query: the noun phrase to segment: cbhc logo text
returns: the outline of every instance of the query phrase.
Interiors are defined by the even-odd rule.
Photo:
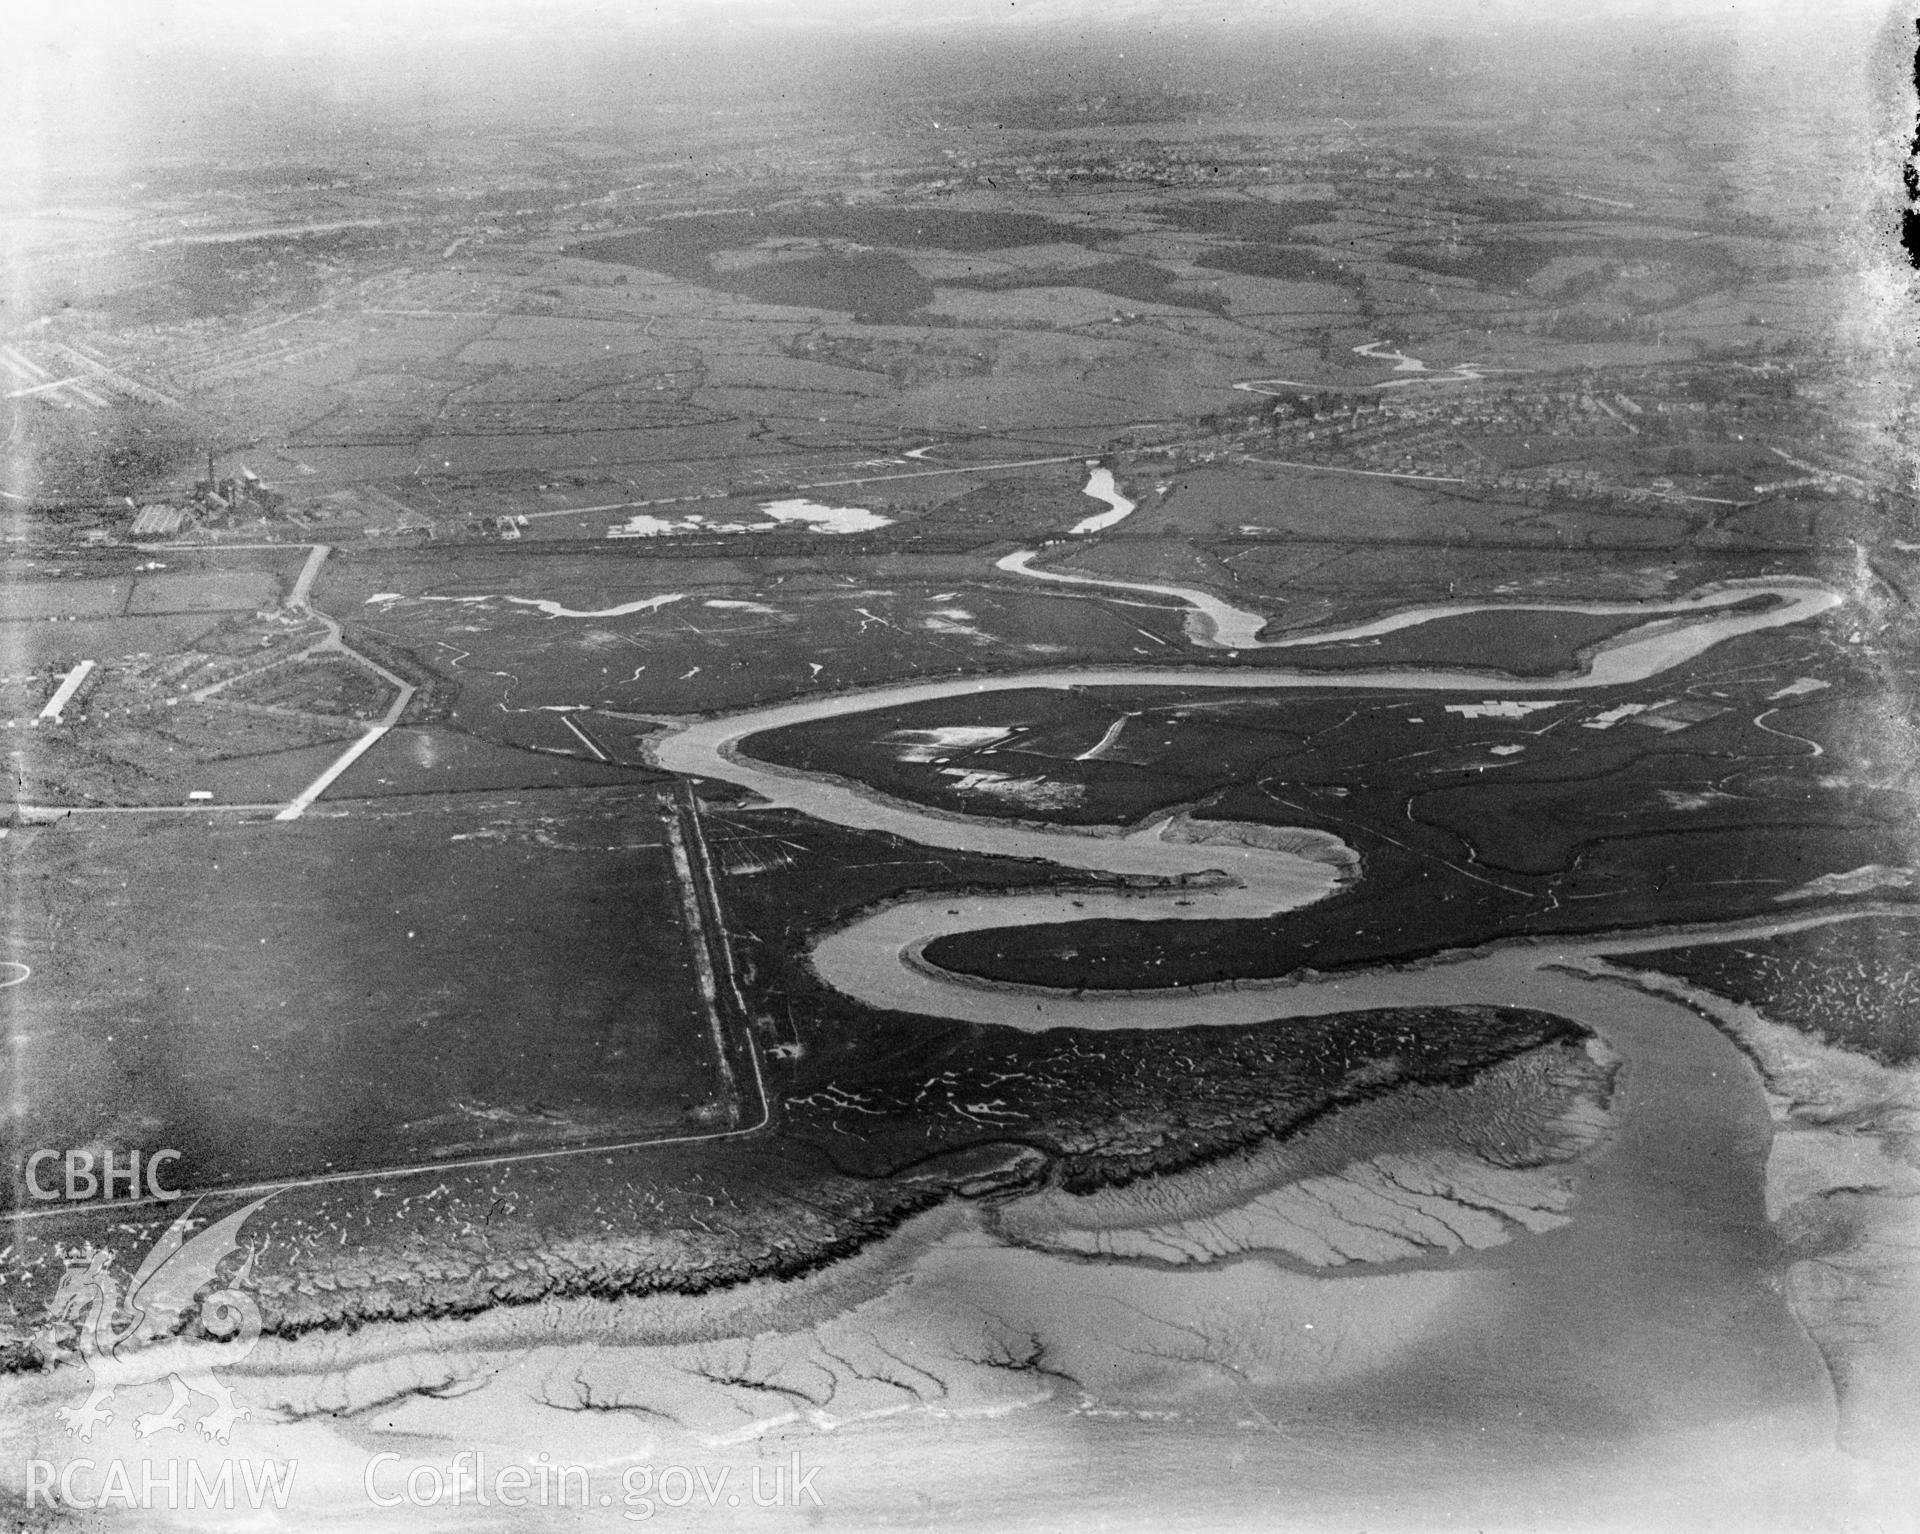
[[[29,1196],[36,1201],[132,1200],[144,1195],[166,1202],[180,1196],[180,1190],[163,1186],[160,1177],[164,1164],[180,1159],[181,1152],[169,1148],[156,1151],[145,1159],[143,1188],[142,1153],[138,1148],[128,1151],[125,1163],[121,1164],[110,1147],[97,1155],[92,1149],[36,1150],[25,1161],[25,1183]],[[42,1170],[48,1162],[60,1163],[59,1168],[45,1173],[51,1183],[42,1183]]]

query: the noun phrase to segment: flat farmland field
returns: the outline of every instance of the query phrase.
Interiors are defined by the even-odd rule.
[[[3,877],[14,922],[9,957],[32,968],[29,979],[0,993],[17,1047],[6,1064],[8,1100],[31,1106],[8,1122],[10,1165],[38,1146],[181,1151],[171,1179],[192,1188],[726,1129],[731,1105],[665,826],[673,808],[650,790],[591,791],[444,796],[437,805],[313,815],[296,823],[93,817],[13,830]]]
[[[1540,511],[1525,506],[1467,499],[1409,481],[1278,467],[1195,471],[1178,477],[1150,516],[1137,516],[1131,531],[1158,536],[1204,538],[1250,530],[1302,537],[1395,540],[1500,541],[1514,537],[1542,542]]]

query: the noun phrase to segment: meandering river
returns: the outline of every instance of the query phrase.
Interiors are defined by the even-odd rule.
[[[1112,471],[1104,467],[1095,467],[1091,472],[1083,494],[1108,503],[1110,510],[1086,518],[1075,524],[1069,531],[1073,534],[1082,535],[1097,532],[1118,524],[1134,511],[1137,503],[1120,493]]]
[[[1527,681],[1469,671],[1308,674],[1272,668],[1083,667],[885,687],[676,724],[653,748],[662,767],[729,781],[819,818],[932,846],[1047,859],[1062,869],[1062,890],[973,899],[931,895],[868,914],[817,944],[813,961],[833,985],[878,1007],[1027,1028],[1225,1024],[1365,1008],[1485,1003],[1531,1007],[1579,1020],[1620,1056],[1611,1139],[1578,1168],[1574,1221],[1560,1229],[1449,1259],[1444,1288],[1426,1271],[1267,1272],[1235,1285],[1265,1254],[1206,1269],[1133,1263],[1103,1313],[1086,1302],[1105,1274],[1082,1258],[1008,1246],[967,1215],[940,1236],[897,1235],[883,1294],[822,1319],[835,1294],[769,1280],[753,1303],[707,1315],[686,1295],[586,1301],[578,1319],[546,1306],[262,1345],[252,1378],[285,1366],[272,1400],[316,1405],[254,1421],[264,1452],[300,1461],[306,1526],[364,1525],[367,1458],[375,1446],[442,1473],[452,1445],[486,1452],[490,1463],[590,1462],[613,1483],[638,1461],[671,1458],[746,1477],[772,1459],[815,1468],[838,1527],[891,1527],[932,1517],[951,1527],[1353,1525],[1392,1527],[1819,1527],[1845,1519],[1859,1473],[1832,1454],[1833,1397],[1821,1361],[1768,1277],[1779,1257],[1761,1200],[1772,1122],[1758,1075],[1732,1042],[1675,999],[1587,973],[1599,957],[1659,941],[1655,934],[1514,943],[1449,962],[1234,989],[1081,994],[966,983],[917,959],[927,940],[962,927],[1105,915],[1265,915],[1319,898],[1350,870],[1325,834],[1204,828],[1176,817],[1105,835],[940,813],[842,781],[753,762],[739,748],[765,730],[914,702],[1033,687],[1348,688],[1538,694],[1648,679],[1733,636],[1817,616],[1841,600],[1814,583],[1776,579],[1641,607],[1652,622],[1596,653],[1582,675]],[[1196,1343],[1169,1364],[1139,1402],[1099,1375],[1047,1395],[1051,1351],[1028,1409],[952,1410],[939,1373],[975,1321],[989,1369],[1015,1332],[1001,1317],[1039,1318],[1031,1340],[1074,1354],[1073,1325],[1092,1332],[1120,1301]],[[853,1343],[894,1393],[864,1417],[857,1390],[829,1404],[842,1425],[808,1431],[795,1404],[813,1401],[755,1357],[773,1313],[782,1338],[817,1328],[831,1383]],[[30,1375],[1,1405],[26,1454],[73,1452]],[[725,1387],[743,1375],[724,1437],[688,1438],[673,1414]],[[1226,878],[1127,894],[1063,887],[1088,871]],[[1349,1366],[1337,1338],[1386,1318],[1388,1338],[1351,1337],[1365,1362]],[[1802,913],[1744,928],[1742,937],[1835,917]],[[695,1378],[678,1338],[712,1339]],[[1764,613],[1731,609],[1755,591],[1781,599]],[[1497,603],[1402,613],[1394,626]],[[1210,598],[1225,619],[1258,627],[1258,616]]]
[[[1125,581],[1034,567],[1040,551],[1024,550],[1003,557],[994,567],[1002,572],[1048,581],[1164,596],[1176,599],[1189,608],[1186,624],[1189,639],[1199,647],[1234,651],[1311,646],[1374,637],[1441,618],[1483,611],[1555,611],[1604,616],[1643,614],[1651,621],[1663,615],[1693,614],[1741,602],[1757,595],[1793,591],[1795,601],[1815,601],[1814,592],[1827,590],[1811,583],[1758,580],[1725,582],[1668,602],[1520,602],[1500,604],[1449,604],[1417,607],[1348,627],[1314,630],[1263,641],[1259,636],[1269,620],[1266,614],[1230,604],[1204,590],[1183,586]],[[1640,675],[1593,675],[1588,685],[1637,680]],[[1748,629],[1713,631],[1703,649]],[[1768,613],[1768,621],[1753,627],[1766,627],[1812,615],[1808,610],[1783,619]],[[1641,635],[1639,643],[1652,643],[1653,635]],[[1628,664],[1638,664],[1638,650]],[[1677,660],[1655,667],[1665,670]],[[1392,682],[1393,686],[1426,684]],[[1433,675],[1438,673],[1401,673],[1405,675]]]
[[[1182,919],[1272,915],[1322,897],[1350,872],[1331,837],[1303,832],[1294,846],[1264,827],[1261,844],[1195,841],[1196,828],[1177,816],[1106,835],[950,814],[893,800],[857,784],[753,761],[740,748],[761,731],[904,704],[1037,687],[1175,687],[1272,691],[1324,688],[1555,694],[1652,678],[1735,636],[1810,619],[1839,605],[1841,596],[1814,582],[1783,579],[1726,584],[1659,604],[1566,604],[1581,612],[1645,613],[1650,621],[1593,653],[1581,674],[1530,681],[1466,670],[1311,673],[1275,669],[1084,667],[901,685],[762,708],[680,725],[653,747],[660,766],[724,780],[819,818],[936,847],[1047,859],[1062,870],[1062,888],[987,896],[927,895],[868,912],[817,942],[811,960],[828,984],[875,1007],[1026,1029],[1109,1029],[1250,1023],[1360,1009],[1488,1004],[1534,1008],[1577,1020],[1604,1040],[1620,1060],[1610,1141],[1581,1171],[1571,1226],[1470,1260],[1487,1281],[1422,1350],[1400,1360],[1390,1387],[1371,1376],[1349,1407],[1357,1424],[1423,1400],[1495,1433],[1460,1444],[1461,1466],[1507,1455],[1516,1468],[1538,1451],[1526,1423],[1557,1423],[1561,1456],[1586,1443],[1580,1424],[1648,1435],[1653,1460],[1710,1422],[1739,1424],[1728,1443],[1766,1443],[1765,1457],[1819,1454],[1831,1438],[1835,1398],[1816,1350],[1767,1277],[1778,1259],[1763,1204],[1772,1127],[1761,1079],[1731,1041],[1677,1001],[1595,973],[1607,953],[1656,942],[1649,934],[1516,942],[1444,962],[1222,988],[1082,993],[974,982],[935,969],[920,957],[930,940],[955,931],[1091,918]],[[1213,634],[1257,635],[1261,616],[1183,587],[1147,587],[1188,603]],[[1225,879],[1152,890],[1072,889],[1074,875],[1097,871]],[[1418,609],[1336,632],[1354,636],[1502,605],[1481,603]],[[1363,1459],[1396,1465],[1405,1445],[1390,1424],[1347,1445]],[[1732,610],[1741,599],[1763,593],[1779,599],[1767,610]],[[1743,936],[1806,923],[1805,915],[1743,928]],[[1153,1451],[1151,1434],[1126,1437],[1127,1454]],[[1057,1282],[1080,1283],[1077,1268],[1059,1258]],[[1183,1292],[1168,1274],[1165,1304],[1177,1311]],[[1327,1397],[1327,1422],[1344,1421],[1338,1394]],[[1024,554],[1001,567],[1029,575]],[[1260,1324],[1284,1329],[1292,1317],[1268,1316]],[[1466,1479],[1440,1501],[1468,1496]],[[1336,1477],[1335,1501],[1354,1490]]]
[[[1151,891],[1054,891],[964,899],[933,895],[879,910],[830,935],[816,949],[813,960],[832,984],[879,1007],[1014,1025],[1149,1026],[1154,1015],[1189,1022],[1245,1020],[1245,1005],[1232,996],[1171,991],[1123,997],[984,988],[924,967],[917,954],[934,937],[966,929],[1119,916],[1135,919],[1260,919],[1324,898],[1346,875],[1353,855],[1324,833],[1299,833],[1292,847],[1266,829],[1256,836],[1209,824],[1207,840],[1179,816],[1105,834],[948,813],[883,796],[865,786],[754,760],[739,748],[752,735],[840,716],[998,691],[1098,687],[1167,687],[1271,691],[1316,688],[1557,693],[1640,681],[1682,664],[1730,638],[1815,617],[1840,603],[1839,594],[1813,581],[1777,578],[1726,583],[1675,601],[1644,604],[1568,604],[1583,612],[1645,612],[1652,621],[1595,650],[1579,675],[1528,679],[1464,670],[1385,670],[1345,673],[1223,668],[1076,667],[893,685],[778,704],[678,725],[650,747],[657,765],[678,773],[722,779],[821,820],[949,850],[1046,860],[1063,869],[1063,885],[1076,874],[1134,875],[1169,882]],[[1315,641],[1502,607],[1480,602],[1428,608],[1310,637]],[[1206,600],[1205,617],[1220,628],[1257,630],[1259,615],[1184,588],[1154,587],[1163,594]],[[1733,610],[1734,604],[1761,593],[1778,598],[1772,608]],[[1075,582],[1141,590],[1137,585],[1075,576]],[[1222,874],[1198,886],[1170,882]]]

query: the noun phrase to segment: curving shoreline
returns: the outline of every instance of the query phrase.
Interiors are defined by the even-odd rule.
[[[1160,1419],[1179,1415],[1194,1435],[1226,1430],[1247,1413],[1282,1435],[1268,1459],[1304,1476],[1319,1462],[1367,1465],[1368,1495],[1416,1397],[1457,1412],[1462,1453],[1535,1455],[1534,1426],[1600,1422],[1610,1433],[1697,1438],[1705,1422],[1805,1455],[1831,1440],[1834,1396],[1822,1362],[1769,1278],[1777,1260],[1764,1203],[1772,1126],[1761,1080],[1734,1041],[1682,1002],[1600,973],[1597,958],[1672,935],[1524,941],[1411,966],[1231,987],[1083,996],[946,977],[917,959],[921,945],[960,921],[1083,920],[1096,900],[1138,916],[1219,916],[1319,898],[1347,872],[1344,844],[1320,832],[1289,848],[1286,832],[1161,816],[1139,827],[1076,831],[967,817],[902,803],[857,784],[758,763],[739,748],[756,731],[905,701],[1054,684],[1258,688],[1408,685],[1369,677],[1114,669],[888,687],[684,724],[653,747],[662,767],[730,781],[815,816],[932,845],[1048,860],[1063,870],[1060,888],[993,897],[920,896],[864,915],[816,944],[812,962],[831,984],[874,1005],[1032,1030],[1268,1022],[1383,1008],[1518,1007],[1580,1022],[1618,1062],[1608,1136],[1527,1192],[1509,1181],[1494,1187],[1522,1241],[1467,1230],[1490,1186],[1431,1156],[1415,1222],[1452,1221],[1465,1248],[1406,1258],[1385,1234],[1338,1222],[1324,1227],[1355,1260],[1346,1271],[1266,1256],[1260,1225],[1298,1212],[1279,1198],[1113,1236],[1053,1235],[1058,1250],[1019,1244],[953,1202],[851,1244],[848,1266],[695,1294],[619,1294],[265,1344],[241,1377],[269,1403],[277,1452],[339,1475],[323,1496],[332,1514],[362,1506],[363,1414],[380,1407],[405,1462],[432,1463],[446,1441],[495,1443],[620,1466],[640,1452],[751,1463],[770,1433],[802,1446],[851,1505],[876,1506],[907,1466],[955,1455],[975,1513],[999,1505],[967,1479],[1039,1438],[1114,1457],[1116,1475],[1165,1446]],[[1827,611],[1839,597],[1795,583],[1774,583],[1804,599],[1763,614],[1720,613],[1708,630],[1636,631],[1609,653],[1647,677],[1729,636]],[[48,1454],[59,1449],[45,1406],[69,1382],[41,1375],[11,1381],[0,1406]],[[1408,1171],[1409,1157],[1389,1145],[1305,1186],[1353,1196]],[[1583,678],[1520,682],[1476,672],[1425,673],[1413,687],[1521,691],[1604,685],[1593,665]],[[1071,888],[1088,871],[1158,880],[1159,889]],[[1767,924],[1784,927],[1835,918],[1801,912]],[[1595,1459],[1601,1484],[1622,1472]],[[1515,1122],[1481,1116],[1491,1135]]]
[[[933,938],[971,928],[1091,919],[1190,919],[1277,913],[1324,896],[1345,870],[1280,849],[1167,842],[1163,821],[1114,836],[975,819],[906,804],[861,785],[762,763],[744,754],[744,742],[763,730],[902,704],[1022,688],[1088,686],[1553,692],[1645,681],[1727,640],[1830,612],[1844,598],[1816,582],[1788,579],[1724,583],[1663,604],[1578,604],[1585,610],[1645,612],[1651,621],[1589,652],[1576,675],[1529,679],[1462,670],[1350,674],[1085,668],[888,687],[686,723],[653,744],[654,761],[673,771],[721,778],[803,813],[921,843],[1045,859],[1070,872],[1156,872],[1169,883],[1158,891],[1065,888],[983,896],[925,895],[869,911],[817,939],[809,958],[825,983],[874,1007],[1031,1031],[1245,1024],[1402,1006],[1517,1006],[1577,1020],[1621,1062],[1614,1131],[1578,1176],[1579,1217],[1568,1227],[1527,1243],[1530,1298],[1517,1312],[1539,1363],[1560,1357],[1563,1336],[1595,1325],[1582,1300],[1582,1276],[1605,1271],[1616,1299],[1602,1308],[1622,1334],[1606,1346],[1665,1377],[1659,1351],[1693,1347],[1669,1296],[1699,1280],[1721,1289],[1740,1322],[1739,1340],[1818,1437],[1832,1430],[1834,1390],[1801,1322],[1779,1297],[1757,1301],[1773,1261],[1765,1200],[1772,1129],[1760,1078],[1729,1037],[1675,1000],[1606,981],[1593,966],[1623,938],[1521,942],[1414,966],[1237,986],[1084,994],[983,982],[938,970],[921,956]],[[1491,603],[1411,610],[1361,627],[1401,627],[1454,612],[1500,610]],[[1701,1231],[1716,1231],[1711,1259],[1661,1254],[1701,1249]],[[1730,610],[1758,593],[1780,599],[1768,610]],[[1258,619],[1214,599],[1221,614]]]

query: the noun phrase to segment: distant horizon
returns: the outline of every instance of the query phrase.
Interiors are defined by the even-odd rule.
[[[1188,90],[1258,91],[1279,72],[1319,68],[1297,50],[1341,44],[1347,70],[1376,37],[1389,60],[1431,53],[1442,78],[1583,77],[1598,52],[1644,49],[1647,65],[1697,88],[1708,49],[1722,55],[1707,73],[1765,77],[1767,92],[1859,105],[1870,97],[1870,75],[1905,76],[1906,66],[1890,56],[1907,30],[1880,0],[1768,0],[1731,6],[1699,0],[1607,0],[1567,12],[1509,0],[1419,0],[1389,8],[1350,0],[958,0],[929,7],[884,0],[678,0],[623,5],[602,0],[413,0],[302,0],[267,11],[244,0],[143,4],[136,0],[85,0],[21,10],[0,68],[0,194],[13,204],[78,166],[107,175],[184,152],[276,153],[296,145],[318,155],[381,130],[472,133],[510,109],[518,131],[646,120],[650,106],[808,99],[900,109],[916,97],[960,89],[1051,91]],[[856,62],[871,48],[889,59],[883,70]],[[953,49],[983,49],[977,60],[962,60]],[[1339,115],[1367,115],[1357,100]]]

